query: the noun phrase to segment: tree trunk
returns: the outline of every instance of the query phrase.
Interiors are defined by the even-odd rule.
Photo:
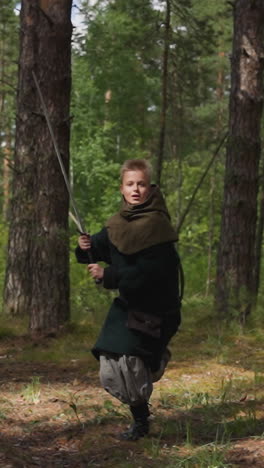
[[[255,245],[256,231],[258,180],[258,171],[261,147],[260,138],[260,126],[263,103],[263,72],[264,6],[263,0],[237,0],[234,9],[234,37],[233,42],[229,126],[229,136],[227,144],[225,184],[220,240],[218,256],[216,292],[216,304],[219,314],[223,317],[239,316],[242,324],[251,310],[254,288]]]
[[[5,139],[5,146],[3,149],[3,163],[2,176],[3,203],[2,209],[3,219],[6,221],[8,218],[9,200],[10,196],[9,191],[10,193],[9,187],[10,189],[10,171],[9,162],[11,159],[11,135],[6,132]]]
[[[215,167],[210,179],[209,202],[209,214],[208,218],[209,218],[208,241],[207,267],[207,275],[205,292],[205,296],[208,297],[210,293],[212,278],[212,271],[213,249],[214,236],[215,226],[215,215],[214,217],[215,209],[214,203],[215,183]]]
[[[72,27],[70,19],[72,0],[23,0],[21,8],[21,26],[18,95],[15,152],[15,169],[13,183],[13,191],[5,291],[5,310],[16,315],[30,314],[30,332],[45,334],[55,331],[69,316],[69,280],[68,235],[68,214],[69,202],[68,195],[41,106],[32,75],[33,69],[37,77],[48,109],[56,140],[67,172],[69,167],[69,110],[71,79],[71,39]]]
[[[170,0],[166,0],[166,17],[165,21],[164,44],[163,63],[162,86],[162,104],[160,126],[160,131],[159,144],[157,166],[157,175],[156,180],[158,185],[160,185],[161,181],[162,168],[164,157],[165,137],[166,125],[166,121],[168,101],[167,91],[168,75],[168,69],[169,47],[170,28],[171,8],[171,4]]]

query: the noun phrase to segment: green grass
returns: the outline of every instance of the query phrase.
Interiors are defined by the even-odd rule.
[[[0,323],[0,338],[7,339],[7,344],[9,338],[21,337],[21,346],[19,349],[10,347],[7,352],[14,356],[18,361],[38,362],[69,363],[69,361],[85,361],[90,368],[97,368],[96,363],[90,352],[91,348],[95,341],[99,329],[94,324],[87,320],[83,320],[78,323],[70,322],[64,327],[63,331],[59,333],[57,337],[44,339],[38,341],[30,339],[26,334],[26,329],[23,323],[23,327],[20,322],[15,322],[14,329],[6,329]],[[1,335],[1,329],[3,332]]]
[[[22,391],[22,395],[24,399],[30,403],[38,404],[40,401],[41,389],[40,378],[37,376],[33,376],[30,383],[26,385]]]

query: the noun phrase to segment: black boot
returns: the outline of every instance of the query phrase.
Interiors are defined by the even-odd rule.
[[[130,410],[133,416],[134,422],[127,431],[124,432],[119,435],[119,440],[135,441],[144,436],[148,434],[149,430],[149,423],[148,418],[150,414],[147,401],[139,406],[130,406]]]

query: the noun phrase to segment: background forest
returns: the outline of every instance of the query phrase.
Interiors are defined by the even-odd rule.
[[[157,170],[160,142],[163,76],[162,72],[164,56],[165,14],[164,5],[157,9],[149,2],[120,2],[103,6],[100,2],[84,17],[88,28],[87,36],[76,35],[76,45],[73,52],[73,78],[72,111],[75,116],[72,125],[73,172],[75,176],[75,189],[82,205],[82,213],[88,213],[87,224],[93,231],[99,228],[109,214],[116,210],[119,205],[118,180],[118,169],[121,161],[131,157],[148,157],[156,171],[153,182],[157,181]],[[166,107],[166,132],[162,158],[162,173],[160,183],[168,204],[174,225],[177,226],[194,191],[225,131],[227,115],[229,76],[228,76],[232,15],[223,1],[214,6],[209,2],[184,2],[172,7],[170,31],[168,36],[169,52],[167,84],[168,101]],[[179,246],[186,272],[188,294],[208,295],[213,285],[216,247],[218,237],[223,187],[223,157],[219,154],[213,168],[199,191],[181,229]],[[83,74],[89,78],[83,83]]]
[[[91,466],[128,468],[153,467],[201,468],[264,467],[263,320],[264,293],[261,272],[264,219],[264,184],[261,142],[263,137],[262,110],[263,101],[264,9],[262,0],[92,0],[0,0],[0,258],[0,388],[0,466],[18,468],[58,466],[76,468]],[[153,182],[161,185],[179,240],[177,246],[186,273],[181,328],[171,343],[172,357],[164,378],[156,384],[151,400],[153,417],[150,436],[133,446],[116,442],[115,435],[128,419],[127,407],[114,401],[100,388],[97,363],[90,351],[115,293],[96,286],[83,265],[77,263],[74,252],[78,236],[74,222],[68,212],[69,199],[34,83],[32,70],[38,78],[79,210],[87,230],[94,234],[120,206],[119,167],[128,158],[147,158],[153,166]]]
[[[186,278],[186,298],[211,298],[215,287],[216,262],[221,220],[225,171],[225,138],[229,113],[228,104],[230,89],[230,58],[232,49],[233,17],[232,5],[224,0],[216,3],[208,1],[143,2],[116,0],[118,1],[74,2],[72,9],[73,34],[72,49],[71,133],[71,150],[70,175],[74,193],[87,228],[92,233],[99,229],[110,214],[118,208],[120,200],[118,178],[120,163],[130,157],[147,157],[155,168],[153,181],[159,183],[165,195],[173,223],[179,232],[178,248],[183,261]],[[8,208],[11,195],[11,181],[14,173],[13,162],[18,53],[19,49],[19,2],[1,2],[1,79],[0,83],[2,184],[1,286],[4,286],[6,248],[9,213]],[[101,309],[107,298],[102,291],[98,295],[91,282],[71,257],[71,289],[72,315],[87,310]],[[76,243],[76,228],[71,224],[71,253]]]

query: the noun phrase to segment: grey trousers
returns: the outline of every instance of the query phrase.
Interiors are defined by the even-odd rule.
[[[154,375],[144,363],[140,357],[136,356],[128,356],[124,355],[115,357],[106,354],[100,355],[100,372],[99,374],[102,387],[113,396],[122,402],[131,406],[137,406],[149,400],[153,390],[153,382],[155,382],[161,378],[164,372],[171,355],[167,349],[162,360],[160,370]]]

